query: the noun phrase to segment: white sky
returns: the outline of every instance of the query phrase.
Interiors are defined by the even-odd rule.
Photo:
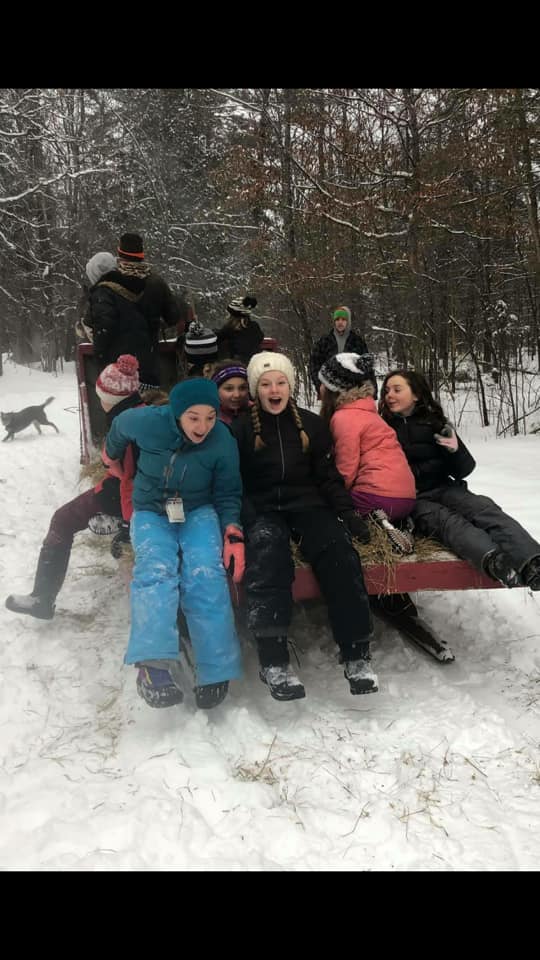
[[[533,870],[540,865],[540,594],[504,590],[416,594],[421,614],[451,643],[457,662],[441,665],[379,623],[373,652],[381,693],[352,698],[326,624],[310,625],[299,610],[290,633],[298,647],[307,699],[283,705],[273,700],[258,678],[255,651],[245,643],[246,679],[233,684],[225,704],[206,714],[190,704],[153,711],[135,693],[135,669],[123,666],[129,614],[128,598],[109,550],[110,539],[77,534],[68,575],[51,623],[13,614],[2,606],[8,592],[30,593],[39,549],[54,509],[81,492],[76,382],[72,363],[59,378],[8,363],[0,380],[0,410],[14,410],[56,396],[47,411],[61,435],[45,427],[41,437],[31,427],[0,447],[1,692],[0,697],[0,867],[5,869],[390,870]],[[473,491],[490,494],[540,540],[540,435],[496,440],[476,426],[473,408],[463,419],[461,434],[480,463],[469,483]]]

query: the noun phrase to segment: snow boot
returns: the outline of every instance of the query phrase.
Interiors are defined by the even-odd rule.
[[[540,556],[536,556],[526,563],[520,572],[522,582],[533,591],[540,591]]]
[[[163,708],[183,703],[184,696],[181,690],[174,681],[169,660],[155,660],[136,664],[139,669],[136,684],[138,693],[150,707]]]
[[[61,544],[57,545],[44,545],[40,551],[33,589],[30,595],[9,595],[5,602],[6,607],[13,612],[27,614],[39,619],[53,619],[55,611],[55,599],[64,582],[71,553],[71,545]]]
[[[414,538],[412,533],[406,529],[400,529],[392,524],[386,513],[383,509],[375,509],[370,512],[369,516],[385,533],[390,543],[392,551],[400,555],[408,555],[414,552]]]
[[[9,595],[4,603],[7,609],[13,612],[23,614],[27,614],[39,619],[50,620],[54,618],[55,606],[50,598],[36,596],[30,594],[28,595]]]
[[[260,668],[259,674],[260,680],[269,687],[270,693],[273,698],[280,701],[287,701],[297,699],[305,698],[305,688],[299,679],[294,673],[289,663],[285,664],[266,666]]]
[[[225,698],[228,692],[229,685],[228,681],[224,681],[216,683],[200,685],[195,688],[195,694],[197,707],[201,709],[210,709],[221,703]]]
[[[500,549],[494,549],[485,555],[483,559],[483,566],[486,573],[493,579],[498,581],[509,588],[517,587],[522,585],[519,575],[513,567],[509,558]]]
[[[121,528],[122,524],[122,517],[102,513],[98,513],[88,521],[88,529],[97,536],[104,536],[117,534]]]
[[[369,641],[361,641],[353,645],[349,655],[353,654],[350,659],[346,659],[342,652],[340,656],[341,663],[344,663],[344,676],[348,680],[351,694],[353,695],[374,693],[378,691],[378,678],[371,666],[370,646]]]

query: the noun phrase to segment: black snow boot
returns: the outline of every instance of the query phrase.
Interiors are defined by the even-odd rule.
[[[340,660],[344,665],[344,676],[348,680],[351,694],[356,695],[373,693],[378,691],[378,678],[371,666],[370,644],[367,640],[353,644],[345,656],[343,651],[340,656]]]
[[[534,591],[540,591],[540,556],[536,556],[525,564],[521,571],[521,579],[524,585],[525,585]]]
[[[71,550],[71,545],[60,544],[51,546],[46,545],[41,548],[33,589],[30,595],[9,595],[5,602],[6,607],[13,612],[30,615],[36,618],[49,620],[54,618],[56,597],[63,584],[69,562]]]
[[[217,683],[200,685],[195,688],[195,694],[197,707],[201,709],[210,709],[220,704],[225,698],[228,692],[229,682],[223,681]]]
[[[280,701],[287,701],[297,699],[305,698],[305,687],[294,673],[289,663],[277,665],[261,666],[259,676],[262,682],[266,684],[269,688],[270,693],[273,698]]]
[[[513,566],[509,558],[500,549],[495,549],[486,554],[483,559],[483,566],[485,571],[492,579],[497,580],[504,585],[509,588],[517,587],[522,585],[520,578]]]

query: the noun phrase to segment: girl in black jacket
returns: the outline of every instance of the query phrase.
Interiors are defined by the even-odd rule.
[[[386,375],[383,385],[379,412],[395,430],[416,479],[417,499],[413,514],[417,530],[423,535],[434,537],[476,568],[509,587],[524,585],[540,591],[540,546],[517,521],[505,513],[488,497],[474,494],[468,490],[465,479],[475,468],[475,461],[443,413],[441,406],[433,397],[427,382],[421,374],[407,370],[395,370]]]
[[[253,355],[261,350],[264,334],[258,322],[251,317],[251,313],[258,301],[253,297],[247,296],[242,299],[238,298],[231,300],[227,307],[229,316],[226,322],[217,332],[217,339],[220,359],[227,358],[239,359],[242,363],[247,364]]]
[[[291,536],[312,567],[328,605],[330,621],[352,694],[376,692],[377,678],[370,666],[371,615],[360,562],[351,540],[351,534],[365,540],[370,538],[363,520],[355,514],[353,504],[332,458],[332,439],[328,427],[317,415],[297,407],[292,397],[296,373],[287,357],[273,352],[261,352],[252,358],[246,371],[254,406],[235,420],[231,428],[238,441],[244,493],[244,530],[247,538],[245,586],[247,595],[248,625],[255,634],[260,663],[260,677],[276,700],[288,700],[305,697],[305,689],[290,667],[287,638],[292,612],[292,589],[294,569],[290,545]]]

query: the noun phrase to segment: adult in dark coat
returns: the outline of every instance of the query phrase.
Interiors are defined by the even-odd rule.
[[[141,386],[159,387],[159,375],[157,356],[153,354],[149,324],[139,307],[145,288],[148,269],[142,262],[124,263],[119,256],[115,268],[106,272],[94,283],[89,292],[89,311],[85,322],[90,326],[93,336],[94,354],[101,368],[116,361],[120,355],[130,354],[136,357],[139,363]],[[91,283],[101,267],[104,254],[98,253],[86,264],[86,273]]]
[[[243,515],[244,529],[247,536],[245,586],[247,597],[248,625],[254,632],[261,667],[260,676],[276,700],[289,700],[305,696],[305,689],[290,667],[287,636],[292,614],[292,588],[294,569],[289,540],[292,536],[304,558],[311,564],[326,599],[334,637],[339,647],[352,694],[376,692],[377,678],[370,666],[371,615],[360,562],[349,535],[370,539],[365,523],[354,513],[354,506],[333,460],[331,432],[317,415],[298,407],[292,398],[296,377],[290,360],[280,353],[262,352],[252,357],[247,369],[250,392],[255,402],[250,411],[237,417],[230,427],[238,442],[245,501]]]
[[[476,568],[509,587],[524,585],[540,591],[540,546],[518,522],[508,515],[490,498],[470,492],[464,478],[470,475],[476,466],[474,459],[445,416],[440,405],[434,398],[424,377],[415,371],[395,370],[387,374],[383,383],[380,413],[395,430],[416,480],[417,498],[412,515],[419,533],[437,539]]]
[[[315,343],[310,356],[310,376],[318,395],[320,386],[319,372],[324,363],[339,353],[355,353],[361,355],[369,352],[364,337],[359,333],[351,329],[351,312],[349,307],[342,306],[334,310],[332,315],[333,329],[327,334],[323,336]],[[377,391],[377,385],[373,371],[370,377]]]
[[[251,313],[257,303],[256,297],[248,296],[231,300],[227,307],[229,318],[217,332],[218,352],[219,359],[229,358],[240,360],[243,364],[247,364],[253,355],[261,350],[264,333],[257,321],[251,317]]]

